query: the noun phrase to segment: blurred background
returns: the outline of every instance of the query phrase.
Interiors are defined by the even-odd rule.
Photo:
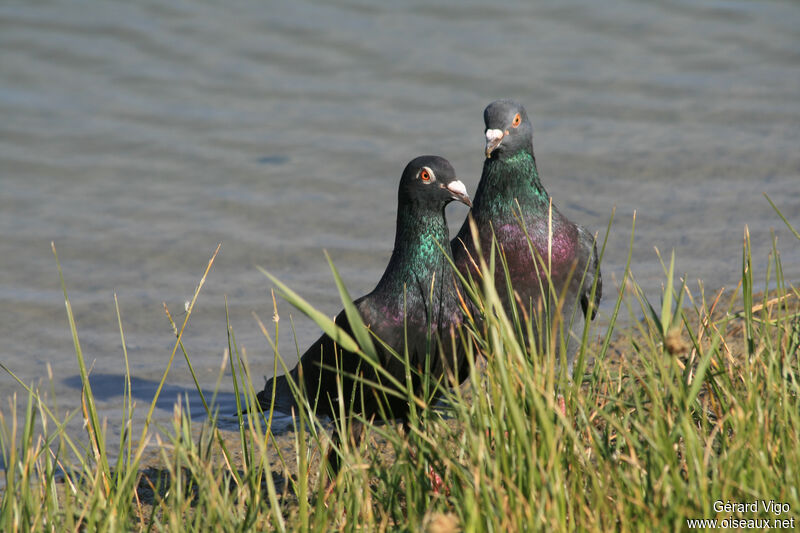
[[[155,390],[175,341],[162,302],[179,321],[217,244],[223,244],[183,338],[204,390],[213,390],[227,344],[225,296],[237,340],[246,351],[257,389],[272,372],[273,357],[252,313],[272,327],[271,285],[255,266],[265,267],[329,315],[342,308],[322,250],[327,248],[354,296],[372,290],[392,253],[399,175],[411,157],[432,153],[448,157],[473,195],[483,161],[483,108],[494,99],[511,97],[525,104],[534,127],[534,146],[543,183],[563,213],[603,237],[615,205],[616,213],[602,269],[606,294],[601,311],[610,312],[627,256],[633,212],[637,212],[633,273],[656,302],[664,277],[654,246],[667,257],[672,249],[694,292],[701,278],[709,293],[740,280],[743,226],[750,226],[758,278],[763,280],[774,227],[788,279],[800,281],[800,248],[762,195],[766,191],[795,225],[800,228],[800,6],[790,1],[686,1],[444,2],[392,2],[387,7],[363,0],[267,3],[259,1],[2,2],[0,16],[0,361],[27,383],[48,384],[48,364],[61,409],[80,406],[80,382],[51,243],[56,243],[100,409],[113,429],[120,418],[124,365],[113,298],[118,294],[140,415]],[[202,414],[186,364],[179,352],[155,415],[158,422],[168,421],[175,397],[188,392],[194,415]],[[300,351],[320,334],[315,326],[281,302],[281,352],[291,363],[297,356],[288,318],[292,317]],[[22,388],[4,371],[0,375],[1,410]],[[447,217],[455,230],[468,212],[463,205],[450,205]],[[219,401],[232,413],[232,383],[223,379]]]

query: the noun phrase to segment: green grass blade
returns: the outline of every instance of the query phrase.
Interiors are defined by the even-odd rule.
[[[274,283],[287,301],[316,323],[327,335],[331,337],[338,346],[345,350],[356,353],[360,351],[359,346],[354,339],[334,323],[335,322],[309,304],[309,303],[267,271],[260,267],[256,267]]]

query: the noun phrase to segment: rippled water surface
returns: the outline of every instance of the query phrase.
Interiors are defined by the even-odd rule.
[[[388,8],[367,1],[294,2],[278,7],[254,0],[230,2],[2,2],[0,14],[0,361],[27,383],[46,380],[49,365],[61,409],[79,407],[79,378],[51,243],[56,243],[99,406],[113,428],[120,417],[123,362],[113,296],[118,295],[129,353],[134,393],[142,412],[165,368],[175,339],[161,303],[179,320],[218,242],[223,245],[183,338],[204,390],[213,389],[227,343],[225,297],[238,343],[245,347],[257,388],[272,371],[272,356],[252,314],[256,312],[271,327],[270,285],[255,266],[264,266],[331,315],[341,307],[322,250],[327,248],[354,295],[370,290],[384,269],[393,243],[396,188],[404,163],[419,154],[436,152],[449,158],[472,194],[482,167],[483,107],[496,98],[513,97],[526,105],[535,129],[534,144],[544,183],[558,207],[574,220],[604,235],[613,206],[618,208],[603,266],[607,312],[626,260],[633,211],[637,212],[633,273],[655,295],[664,277],[653,247],[677,253],[678,269],[712,290],[736,283],[741,271],[741,240],[745,223],[749,226],[762,278],[773,226],[779,236],[787,278],[800,281],[800,249],[761,194],[766,191],[800,228],[800,4],[793,2],[638,2],[621,0],[547,3],[395,2]],[[201,408],[180,352],[155,416],[166,422],[176,396],[188,392],[195,415]],[[289,359],[295,352],[288,318],[293,315],[301,349],[318,335],[318,329],[281,304],[281,348]],[[6,410],[9,396],[22,390],[9,375],[0,372],[0,397]],[[233,400],[231,380],[224,378],[219,400],[230,411]],[[452,227],[460,225],[467,208],[456,204],[447,209]]]

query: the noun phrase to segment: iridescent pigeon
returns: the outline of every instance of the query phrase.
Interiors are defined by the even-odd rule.
[[[566,325],[572,324],[571,328],[563,328],[567,342],[567,362],[570,376],[576,347],[575,336],[579,338],[583,331],[584,319],[594,319],[602,288],[594,237],[586,229],[571,222],[553,205],[540,180],[532,147],[532,126],[522,105],[510,100],[498,100],[488,105],[484,112],[486,144],[483,169],[470,214],[476,224],[484,257],[488,259],[492,243],[492,230],[506,257],[511,284],[519,298],[514,297],[522,311],[540,321],[542,317],[542,289],[549,291],[545,269],[549,262],[555,297],[551,298],[549,322],[553,322],[555,302],[566,287],[566,293],[561,315]],[[459,271],[476,279],[477,258],[468,218],[452,243],[453,256]],[[495,286],[507,313],[511,309],[504,271],[498,258],[495,270]],[[544,260],[535,265],[526,235],[520,224],[519,212],[535,251]],[[593,300],[590,296],[596,276],[597,282]],[[575,313],[578,302],[582,314]]]
[[[373,291],[354,302],[363,322],[376,336],[401,355],[407,349],[411,367],[424,371],[426,354],[431,354],[428,362],[429,376],[436,380],[449,370],[463,375],[467,365],[456,360],[458,342],[452,332],[462,321],[461,305],[454,283],[456,277],[450,263],[449,231],[445,218],[445,206],[455,199],[471,206],[465,187],[456,177],[454,169],[446,159],[435,156],[421,156],[411,161],[404,170],[399,186],[397,222],[394,249],[385,272]],[[384,396],[368,386],[360,390],[348,376],[362,374],[365,380],[376,383],[378,376],[359,355],[339,349],[325,333],[307,349],[289,375],[299,384],[301,366],[303,386],[311,404],[317,397],[315,413],[338,419],[340,403],[348,413],[358,413],[367,418],[380,414],[381,406],[393,417],[405,421],[410,409],[405,397]],[[276,389],[276,409],[288,414],[296,405],[285,375],[268,380],[264,390],[257,395],[262,409],[269,409],[274,385]],[[405,366],[378,342],[374,342],[380,365],[402,384],[406,383]],[[346,314],[342,310],[334,320],[337,325],[353,337]],[[413,377],[414,394],[420,394],[421,380]],[[359,438],[360,424],[353,423],[354,440]],[[338,469],[338,460],[334,453],[330,456],[334,469]],[[338,397],[337,376],[341,381],[342,398]],[[341,438],[335,433],[334,442]]]

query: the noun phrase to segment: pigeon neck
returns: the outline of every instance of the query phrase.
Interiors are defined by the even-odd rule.
[[[484,213],[491,219],[510,217],[517,211],[516,203],[518,202],[523,212],[546,210],[549,202],[549,197],[540,181],[534,155],[531,150],[521,150],[508,157],[485,159],[483,173],[474,201],[473,213]]]
[[[394,249],[388,266],[376,290],[402,291],[403,285],[410,292],[413,286],[430,287],[431,278],[435,275],[440,281],[450,265],[442,250],[449,254],[449,232],[444,214],[444,206],[440,212],[421,213],[417,210],[400,208],[398,213],[396,235]]]

